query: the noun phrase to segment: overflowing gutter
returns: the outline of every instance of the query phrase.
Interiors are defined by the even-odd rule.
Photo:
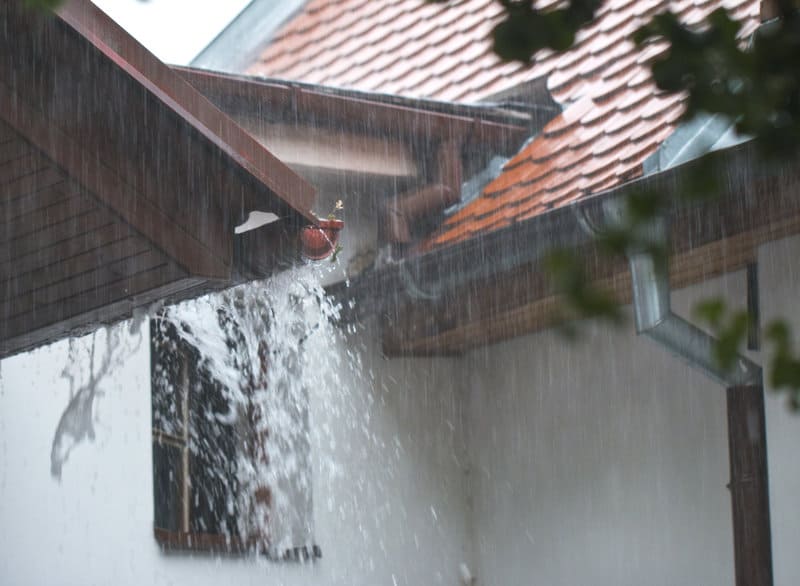
[[[605,202],[621,198],[634,191],[648,190],[676,194],[689,185],[692,173],[700,162],[695,160],[642,178],[604,192],[584,198],[573,204],[555,209],[521,222],[416,256],[389,263],[328,288],[329,293],[346,301],[344,320],[356,320],[371,314],[381,314],[403,301],[411,301],[422,293],[428,298],[442,297],[449,292],[456,292],[471,283],[490,279],[526,265],[542,272],[541,262],[549,251],[559,248],[581,250],[587,255],[599,255],[593,239],[581,226],[581,217],[603,217]],[[769,225],[771,219],[786,217],[793,213],[800,213],[800,200],[784,197],[800,184],[800,167],[792,161],[769,167],[760,161],[755,144],[751,141],[709,154],[707,158],[718,171],[725,174],[720,197],[703,203],[673,203],[667,213],[672,253],[684,252],[739,232]],[[409,293],[408,283],[413,284],[414,294]]]

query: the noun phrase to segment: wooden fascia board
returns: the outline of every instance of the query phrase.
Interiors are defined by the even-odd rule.
[[[29,106],[25,99],[0,82],[0,116],[18,132],[39,149],[79,184],[86,188],[96,197],[129,224],[187,270],[192,275],[215,279],[225,279],[230,277],[230,265],[218,256],[218,251],[212,251],[165,215],[162,211],[139,195],[112,170],[101,162],[98,153],[86,152],[81,144],[44,118],[42,114]]]
[[[59,17],[83,36],[122,70],[190,125],[215,147],[248,174],[254,177],[298,213],[307,219],[316,221],[311,211],[315,198],[314,188],[270,153],[265,148],[166,65],[160,61],[88,0],[68,0],[58,11]]]
[[[423,332],[426,328],[419,319],[421,308],[414,312],[418,320],[414,326],[389,327],[384,329],[384,353],[389,356],[412,355],[420,356],[459,354],[477,347],[536,332],[556,325],[569,317],[564,311],[563,298],[551,292],[540,296],[534,295],[517,305],[482,304],[474,297],[476,290],[489,297],[500,296],[503,288],[515,288],[517,280],[524,277],[517,276],[496,285],[488,283],[469,288],[468,299],[459,298],[457,303],[471,304],[476,317],[471,321],[451,319],[452,326],[430,335],[407,335],[414,330]],[[670,284],[675,289],[683,288],[726,273],[742,269],[756,260],[759,245],[775,239],[800,233],[800,215],[784,219],[779,225],[755,230],[703,245],[670,258]],[[590,273],[592,286],[605,291],[619,304],[629,304],[632,300],[632,288],[629,270],[624,263],[617,263],[615,269],[608,274]],[[408,308],[399,310],[398,324],[409,316]]]
[[[338,95],[289,82],[285,84],[176,66],[174,70],[201,92],[229,113],[235,110],[243,110],[245,114],[264,104],[270,104],[270,114],[281,116],[300,125],[309,123],[353,130],[361,132],[395,136],[404,140],[468,138],[489,145],[517,144],[529,137],[530,129],[524,123],[514,124],[484,119],[478,108],[471,114],[458,114],[384,102],[361,97]],[[448,104],[441,104],[443,110]]]

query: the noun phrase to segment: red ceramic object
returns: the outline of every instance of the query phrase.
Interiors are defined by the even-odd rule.
[[[319,225],[308,225],[303,228],[300,235],[302,246],[302,252],[303,256],[311,260],[321,260],[329,256],[333,253],[339,238],[339,234],[344,225],[343,220],[333,219],[324,219],[319,221]]]

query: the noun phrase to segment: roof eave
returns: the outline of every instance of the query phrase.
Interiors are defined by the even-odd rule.
[[[604,202],[641,190],[652,190],[677,196],[689,181],[695,167],[703,163],[697,159],[584,198],[571,205],[558,208],[492,232],[480,234],[445,247],[434,249],[418,256],[384,266],[351,279],[347,284],[335,284],[328,289],[332,295],[353,302],[344,306],[354,308],[344,319],[353,319],[380,312],[403,300],[414,303],[414,295],[408,293],[407,282],[413,282],[415,291],[423,291],[431,298],[466,287],[469,283],[490,279],[525,266],[535,271],[547,252],[557,248],[582,249],[587,255],[598,254],[596,244],[581,226],[580,217],[602,217]],[[786,186],[800,183],[797,164],[768,166],[759,163],[756,143],[750,141],[707,155],[728,175],[721,197],[702,203],[679,203],[676,196],[670,212],[674,225],[680,229],[686,222],[686,213],[701,213],[706,218],[719,218],[743,207],[743,200],[752,199],[756,186],[768,179],[779,182],[783,187],[770,193],[770,201],[757,206],[755,201],[746,202],[751,220],[766,214],[765,207],[787,206],[785,196]],[[673,248],[690,248],[703,243],[686,241],[672,243]],[[715,232],[710,229],[708,239],[719,239],[725,237],[724,228]]]

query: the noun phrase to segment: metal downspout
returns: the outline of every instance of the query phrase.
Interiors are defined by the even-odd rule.
[[[761,367],[746,357],[739,354],[733,368],[727,372],[719,367],[713,353],[716,338],[671,311],[667,255],[656,256],[649,250],[648,244],[665,247],[667,240],[667,225],[665,217],[659,217],[638,234],[641,246],[627,252],[631,274],[633,294],[633,307],[637,334],[647,336],[724,386],[728,387],[761,384]],[[626,201],[620,198],[608,201],[604,207],[607,221],[619,225],[625,218]],[[588,226],[584,220],[581,225]],[[596,229],[590,229],[596,234]]]
[[[633,293],[633,307],[637,334],[646,335],[726,388],[728,416],[728,435],[731,479],[729,484],[733,513],[735,578],[737,586],[773,586],[766,440],[762,372],[761,367],[742,355],[738,356],[733,368],[727,372],[719,367],[713,353],[715,338],[671,311],[667,256],[652,254],[653,244],[665,248],[667,241],[667,223],[664,217],[659,217],[638,234],[639,248],[627,250]],[[611,225],[626,226],[626,202],[622,197],[604,203],[605,221]],[[583,215],[579,221],[586,231],[596,236],[599,230]]]

